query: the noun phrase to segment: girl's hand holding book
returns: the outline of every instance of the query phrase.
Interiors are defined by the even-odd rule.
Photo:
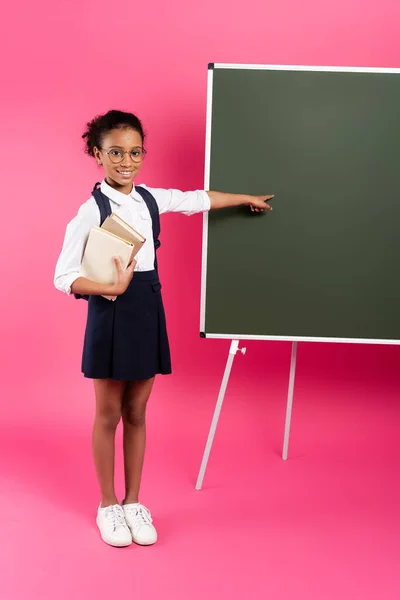
[[[122,267],[119,257],[113,257],[113,261],[115,266],[116,274],[116,278],[115,282],[113,286],[113,290],[112,295],[118,296],[123,294],[127,289],[133,277],[136,264],[135,258],[133,259],[125,271]]]

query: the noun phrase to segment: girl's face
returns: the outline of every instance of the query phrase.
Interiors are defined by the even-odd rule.
[[[125,128],[121,129],[113,129],[103,137],[101,148],[94,147],[95,157],[99,164],[104,167],[106,181],[112,187],[123,193],[128,194],[131,192],[134,179],[139,172],[141,168],[144,155],[143,142],[142,138],[138,131],[130,128]]]

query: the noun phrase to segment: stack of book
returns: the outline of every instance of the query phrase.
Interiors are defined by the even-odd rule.
[[[118,256],[121,263],[122,269],[126,269],[139,251],[145,242],[145,238],[136,231],[122,219],[114,213],[106,219],[101,227],[94,227],[90,231],[84,252],[81,264],[80,275],[90,280],[98,283],[111,284],[115,283],[116,272],[113,257]],[[106,298],[114,300],[115,296]]]

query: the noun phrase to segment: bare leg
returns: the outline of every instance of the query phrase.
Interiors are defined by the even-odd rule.
[[[93,454],[97,476],[101,492],[102,501],[100,506],[105,507],[118,503],[115,492],[114,481],[115,439],[116,429],[121,418],[122,406],[122,400],[125,387],[125,383],[108,379],[96,379],[94,383],[96,399],[96,412],[93,430],[92,443]]]
[[[124,503],[126,504],[139,502],[139,492],[144,459],[146,440],[146,430],[145,417],[147,402],[151,392],[154,381],[154,378],[146,380],[130,382],[127,387],[124,398],[122,414],[124,429],[124,453],[125,475],[125,483],[126,491]]]

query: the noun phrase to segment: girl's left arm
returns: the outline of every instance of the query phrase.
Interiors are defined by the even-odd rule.
[[[210,208],[211,210],[237,206],[244,205],[250,206],[250,209],[255,212],[262,212],[265,210],[272,210],[272,207],[266,202],[273,199],[275,195],[269,195],[255,196],[243,194],[236,194],[212,191],[206,191],[210,199]]]

